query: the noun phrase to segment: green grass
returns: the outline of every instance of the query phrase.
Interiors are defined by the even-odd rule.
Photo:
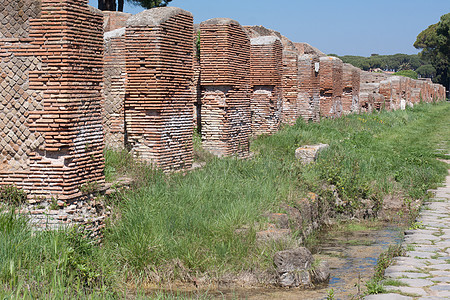
[[[166,175],[137,162],[126,152],[106,151],[106,180],[113,180],[125,175],[134,179],[131,190],[121,192],[109,199],[113,207],[113,215],[104,233],[105,238],[101,247],[92,244],[81,236],[67,232],[33,233],[24,219],[3,215],[0,219],[0,288],[0,297],[13,298],[86,298],[125,297],[127,281],[165,283],[175,280],[190,281],[193,277],[204,276],[214,279],[224,274],[256,270],[273,270],[273,255],[276,251],[295,246],[295,238],[283,242],[266,244],[257,242],[256,231],[266,228],[268,220],[262,215],[267,212],[283,212],[282,204],[294,205],[311,191],[320,195],[319,210],[328,205],[337,214],[342,213],[350,215],[361,207],[361,199],[367,199],[376,209],[381,207],[383,197],[398,192],[412,200],[424,197],[428,188],[438,186],[447,172],[445,164],[436,160],[438,145],[446,151],[450,150],[449,104],[423,104],[403,111],[348,116],[338,119],[309,124],[299,121],[293,127],[286,127],[276,134],[258,138],[251,144],[256,156],[251,160],[239,160],[234,158],[216,159],[203,155],[198,145],[198,159],[209,162],[205,167],[185,174],[177,173]],[[294,151],[298,146],[322,142],[330,144],[330,148],[321,154],[316,164],[303,166],[294,158]],[[336,207],[329,185],[334,185],[343,203]]]

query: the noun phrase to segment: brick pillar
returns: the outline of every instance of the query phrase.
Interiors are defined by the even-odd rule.
[[[281,113],[282,95],[281,85],[282,75],[282,45],[279,39],[273,36],[262,36],[250,40],[251,46],[250,72],[252,92],[251,101],[252,131],[252,135],[270,134],[275,132],[279,129]]]
[[[316,122],[320,121],[320,78],[319,74],[320,66],[320,58],[316,55],[310,55],[304,54],[299,56],[299,79],[300,83],[299,90],[299,94],[297,103],[300,116],[306,121],[312,121]]]
[[[382,96],[383,95],[385,102],[385,106],[387,110],[395,109],[394,104],[392,101],[393,100],[393,96],[392,92],[393,92],[391,81],[392,83],[391,79],[381,80],[379,87],[379,92]]]
[[[342,116],[342,91],[343,93],[342,76],[343,64],[341,60],[335,57],[320,57],[320,115],[323,117],[331,117],[333,118]]]
[[[16,184],[30,192],[30,196],[56,197],[62,200],[71,200],[81,196],[80,187],[89,182],[103,182],[103,139],[101,113],[101,93],[103,44],[102,17],[101,12],[87,5],[87,0],[62,0],[20,1],[0,0],[0,7],[7,8],[2,16],[11,26],[2,27],[0,38],[1,53],[6,54],[2,59],[2,73],[11,74],[8,69],[16,73],[11,80],[6,78],[10,89],[3,89],[0,111],[7,111],[6,118],[2,117],[2,122],[6,122],[7,134],[2,133],[1,142],[7,144],[1,152],[0,182]],[[5,37],[12,38],[7,44],[3,43]]]
[[[283,63],[282,86],[283,91],[282,112],[282,123],[293,125],[300,116],[298,105],[300,84],[299,69],[299,56],[296,52],[288,51],[283,51]]]
[[[342,105],[342,109],[344,114],[348,114],[359,111],[359,101],[360,79],[360,69],[353,66],[345,63],[343,66],[343,73],[342,80],[343,84]]]
[[[218,156],[236,155],[245,158],[249,153],[249,136],[251,128],[249,87],[250,83],[250,42],[245,32],[239,23],[230,19],[219,18],[206,21],[200,24],[201,38],[200,55],[202,100],[201,113],[202,141],[204,149]]]
[[[125,59],[125,28],[115,30],[105,33],[104,38],[105,53],[104,58],[104,78],[103,87],[104,103],[102,104],[103,110],[102,112],[105,143],[106,147],[118,149],[123,149],[125,145],[125,128],[124,111],[123,107],[125,99],[126,66]]]
[[[193,98],[191,86],[193,78],[192,62],[193,58],[192,38],[193,34],[193,19],[192,14],[179,8],[167,7],[148,10],[131,17],[127,22],[126,35],[126,70],[127,74],[125,108],[125,115],[127,139],[128,145],[136,156],[166,171],[191,167],[193,156],[192,136],[193,130],[193,115],[192,106]]]

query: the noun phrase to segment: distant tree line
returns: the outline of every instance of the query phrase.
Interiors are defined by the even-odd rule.
[[[366,71],[377,69],[380,69],[384,71],[388,71],[397,72],[405,70],[413,70],[417,72],[419,70],[421,73],[418,72],[422,77],[432,77],[434,68],[424,60],[419,57],[419,55],[396,54],[392,55],[385,55],[373,54],[369,57],[345,55],[346,56],[338,56],[334,54],[330,54],[331,56],[335,56],[340,58],[343,62],[351,64]]]
[[[442,15],[439,22],[431,25],[420,33],[413,47],[422,50],[418,55],[397,54],[391,55],[383,55],[373,54],[369,57],[345,55],[346,56],[339,56],[335,54],[328,55],[339,57],[343,62],[348,63],[367,71],[377,69],[388,71],[397,72],[396,74],[413,78],[417,76],[421,77],[432,78],[434,82],[439,83],[445,86],[450,91],[450,13]]]

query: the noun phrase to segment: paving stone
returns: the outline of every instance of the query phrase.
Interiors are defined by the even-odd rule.
[[[435,285],[429,288],[430,290],[435,291],[449,291],[450,293],[450,284],[439,284]]]
[[[401,293],[408,294],[413,294],[421,296],[426,296],[427,294],[427,292],[423,289],[418,287],[414,287],[398,286],[400,287],[392,286],[387,286],[385,287],[387,291],[400,291]]]
[[[450,276],[445,276],[441,277],[437,277],[429,278],[433,281],[438,282],[445,282],[450,283]]]
[[[404,272],[399,272],[395,273],[391,273],[385,275],[388,277],[393,278],[405,278],[416,279],[425,278],[429,276],[429,274],[423,273]]]
[[[425,279],[411,279],[401,278],[403,279],[399,279],[399,281],[404,283],[411,287],[419,288],[421,287],[430,286],[434,284],[431,280]]]
[[[390,293],[386,294],[382,294],[366,296],[364,299],[367,300],[413,300],[413,298],[408,296],[405,296],[393,293]]]
[[[410,257],[425,258],[430,258],[435,255],[434,253],[417,251],[408,251],[407,250],[406,255]]]
[[[444,270],[450,270],[450,264],[442,264],[438,265],[431,265],[427,267],[431,269]]]
[[[450,271],[444,271],[440,270],[438,271],[430,271],[429,273],[434,276],[437,277],[449,276],[450,278]]]
[[[389,267],[385,270],[385,274],[395,273],[411,271],[417,271],[417,268],[413,266],[409,265],[394,265]]]

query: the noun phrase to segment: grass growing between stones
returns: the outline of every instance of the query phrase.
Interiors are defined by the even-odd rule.
[[[244,272],[255,273],[273,270],[273,256],[276,251],[296,246],[295,237],[280,242],[262,243],[257,240],[257,232],[267,227],[268,219],[262,215],[268,212],[285,212],[282,204],[293,205],[312,191],[319,195],[319,213],[324,213],[327,206],[336,214],[352,215],[362,208],[379,209],[388,195],[402,195],[414,200],[425,196],[426,190],[442,181],[446,173],[444,164],[436,160],[436,147],[450,131],[449,118],[450,104],[431,105],[424,104],[402,111],[347,116],[336,120],[324,120],[318,124],[307,124],[301,121],[291,127],[286,127],[276,134],[257,138],[251,146],[256,155],[251,161],[232,158],[219,159],[202,156],[209,163],[203,168],[187,173],[164,174],[138,162],[125,152],[106,151],[106,172],[108,181],[125,175],[135,180],[130,190],[119,193],[116,199],[109,199],[114,211],[106,230],[102,246],[93,245],[79,237],[74,240],[88,248],[76,248],[68,232],[32,233],[24,219],[14,217],[10,222],[15,229],[7,230],[0,226],[0,239],[14,241],[0,245],[0,285],[5,292],[1,296],[13,298],[59,298],[53,295],[69,295],[74,298],[82,298],[89,294],[94,298],[123,297],[128,282],[148,282],[164,284],[176,280],[191,282],[214,280],[226,275]],[[295,148],[312,143],[328,143],[331,147],[321,154],[316,164],[303,166],[294,157]]]

